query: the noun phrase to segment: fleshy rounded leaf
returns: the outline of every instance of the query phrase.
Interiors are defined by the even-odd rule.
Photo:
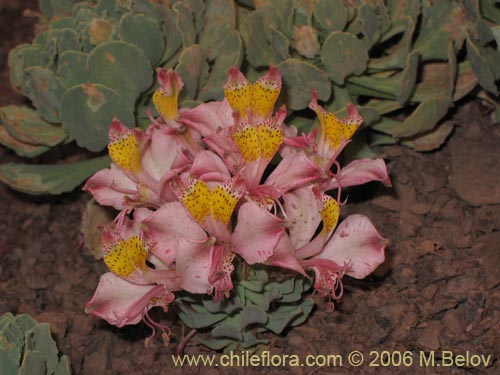
[[[63,126],[79,145],[92,151],[100,151],[108,144],[108,131],[112,120],[115,116],[122,122],[129,127],[133,127],[134,123],[134,112],[122,95],[106,86],[101,84],[84,84],[73,87],[64,94],[61,104],[61,121]]]
[[[144,54],[148,57],[154,67],[161,58],[163,54],[165,46],[165,40],[160,30],[158,22],[142,14],[131,14],[126,15],[121,19],[118,32],[121,39],[124,41],[132,44],[143,50]]]
[[[331,92],[331,85],[326,74],[315,66],[298,59],[293,58],[285,61],[277,66],[278,69],[282,74],[283,83],[285,88],[284,90],[286,97],[285,99],[287,107],[293,110],[300,110],[306,108],[311,100],[313,91],[317,92],[319,101],[326,101],[330,98]]]
[[[369,59],[368,52],[364,44],[353,34],[336,31],[330,34],[324,41],[321,51],[321,60],[329,77],[337,84],[343,85],[346,78],[352,74],[359,75],[365,71]]]
[[[153,77],[153,72],[150,61],[144,54],[142,50],[132,44],[123,42],[110,42],[97,46],[89,55],[86,68],[89,75],[89,81],[103,84],[121,94],[128,101],[121,104],[124,106],[134,106],[136,101],[140,94],[151,86]]]

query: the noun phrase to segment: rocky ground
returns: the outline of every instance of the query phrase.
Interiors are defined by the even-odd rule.
[[[341,354],[344,367],[335,369],[337,374],[500,374],[500,196],[500,125],[492,124],[487,107],[475,101],[458,104],[451,119],[456,125],[454,133],[442,149],[428,153],[418,153],[402,147],[388,147],[380,150],[387,161],[393,184],[392,190],[376,184],[368,184],[351,192],[350,202],[341,214],[361,213],[369,217],[384,236],[390,240],[386,261],[369,279],[361,281],[346,280],[343,302],[331,313],[319,297],[316,309],[307,323],[280,337],[271,337],[270,351],[275,354],[296,354],[303,358],[310,354]],[[0,312],[31,313],[37,320],[51,323],[54,336],[62,353],[69,355],[74,374],[255,374],[263,372],[264,368],[208,367],[174,367],[170,357],[183,333],[180,323],[173,321],[173,341],[165,348],[159,338],[146,350],[144,340],[151,331],[144,325],[117,329],[83,312],[84,303],[93,295],[99,277],[105,270],[104,264],[97,260],[82,246],[81,217],[90,196],[78,191],[58,197],[32,197],[17,193],[0,184],[0,276]],[[6,52],[16,44],[31,40],[33,20],[20,17],[22,12],[14,7],[0,12],[1,81],[0,105],[22,103],[22,98],[11,91],[7,83]],[[420,355],[434,352],[436,361],[447,355],[446,350],[458,355],[491,355],[488,365],[476,366],[470,361],[462,366],[441,367],[419,366]],[[299,367],[265,369],[268,374],[328,374],[334,371],[329,367]],[[412,366],[384,367],[384,355],[377,357],[381,351],[411,353]],[[347,365],[347,355],[355,349],[365,355],[365,364],[357,368]],[[214,354],[190,340],[185,351],[190,354]],[[10,151],[0,148],[0,162],[18,160]],[[25,4],[35,10],[34,1]]]

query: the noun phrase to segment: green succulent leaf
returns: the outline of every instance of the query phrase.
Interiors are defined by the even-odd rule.
[[[287,107],[293,110],[300,110],[306,108],[312,97],[312,92],[316,91],[318,95],[318,99],[322,101],[326,101],[330,98],[331,92],[331,85],[326,74],[315,66],[302,60],[293,58],[295,59],[288,59],[277,66],[282,74],[283,84],[284,88],[283,91],[286,95],[285,100]]]
[[[306,298],[301,304],[302,313],[294,318],[290,323],[291,326],[297,326],[302,324],[306,321],[315,305],[315,303],[313,299],[309,298]]]
[[[10,74],[11,85],[17,90],[21,90],[24,85],[24,82],[26,77],[25,70],[28,68],[37,66],[44,67],[49,66],[50,58],[47,52],[42,47],[37,45],[21,44],[9,52],[8,63]]]
[[[459,51],[464,41],[466,28],[457,26],[466,24],[466,13],[458,2],[448,1],[440,1],[434,2],[424,1],[422,13],[423,17],[419,35],[413,47],[420,51],[422,61],[435,60],[433,59],[446,60],[448,57],[448,45],[450,41],[454,41],[455,50]]]
[[[54,340],[51,337],[49,325],[46,323],[41,323],[29,330],[26,334],[25,341],[26,349],[34,353],[39,353],[45,365],[47,373],[51,374],[55,372],[58,362],[58,350]]]
[[[170,62],[170,66],[167,67],[172,67],[173,63],[170,61],[180,49],[182,45],[182,35],[180,31],[176,25],[176,20],[175,16],[172,12],[168,11],[165,16],[164,21],[162,25],[162,30],[163,34],[166,38],[166,46],[164,52],[164,54],[161,59],[161,63]]]
[[[224,97],[223,86],[227,79],[227,72],[231,67],[240,65],[243,58],[243,44],[238,32],[236,30],[236,11],[234,3],[223,0],[215,0],[206,3],[206,9],[203,19],[204,25],[200,35],[200,44],[207,59],[211,65],[208,75],[200,87],[197,97],[200,101],[219,100]]]
[[[451,121],[447,121],[441,124],[440,124],[434,129],[415,138],[411,138],[406,140],[402,142],[402,144],[413,149],[417,151],[431,151],[441,146],[452,132],[454,128],[454,123]]]
[[[67,88],[87,82],[89,78],[86,69],[86,65],[88,57],[88,54],[76,51],[66,51],[59,56],[57,67],[57,77],[59,78],[59,82]]]
[[[38,3],[39,8],[43,14],[47,18],[51,18],[71,15],[73,7],[79,0],[39,0]]]
[[[257,306],[247,306],[242,310],[241,315],[242,322],[241,323],[242,327],[245,328],[251,325],[256,324],[263,324],[267,323],[268,317],[266,312],[262,309]]]
[[[46,364],[43,358],[42,354],[36,351],[26,351],[23,357],[22,363],[19,369],[19,375],[45,374],[49,371],[46,367]]]
[[[481,13],[484,17],[490,21],[495,23],[496,24],[500,24],[500,11],[498,7],[498,1],[494,0],[482,0],[484,1],[479,1],[479,2]]]
[[[20,314],[14,317],[13,315],[12,317],[14,320],[15,324],[21,331],[26,332],[32,329],[39,323],[27,314]]]
[[[373,108],[366,106],[362,107],[358,107],[358,110],[363,120],[363,126],[367,126],[371,125],[380,119],[381,115],[378,111]]]
[[[59,194],[71,191],[92,175],[99,170],[107,167],[110,163],[109,157],[104,156],[96,158],[78,162],[66,164],[46,165],[35,165],[8,163],[0,165],[0,181],[17,190],[25,193],[37,195],[44,194]]]
[[[316,4],[314,11],[314,17],[319,26],[327,35],[334,31],[343,31],[348,21],[348,11],[343,0],[319,0]]]
[[[403,106],[410,98],[413,93],[416,84],[419,62],[419,55],[418,51],[414,51],[408,55],[406,68],[404,70],[402,76],[401,83],[397,97],[397,101]]]
[[[0,144],[11,149],[15,151],[17,155],[24,157],[34,157],[44,153],[48,151],[49,147],[42,145],[36,145],[29,143],[25,143],[10,135],[10,133],[6,130],[4,126],[0,125]]]
[[[474,42],[469,33],[467,33],[467,57],[470,62],[471,66],[473,70],[476,75],[480,85],[487,91],[494,95],[498,95],[499,93],[497,86],[495,82],[495,77],[490,66],[486,57],[485,56],[485,52],[483,48]],[[494,64],[498,64],[497,60]]]
[[[67,134],[65,130],[59,126],[52,125],[41,118],[36,111],[24,106],[6,106],[0,108],[0,122],[10,135],[22,142],[29,143],[35,145],[54,146],[62,142],[67,138]]]
[[[119,26],[118,33],[122,41],[130,43],[140,48],[149,59],[152,65],[155,66],[159,62],[163,55],[165,47],[165,39],[161,32],[158,22],[153,19],[142,14],[133,14],[131,13],[124,16],[121,20]]]
[[[68,359],[65,355],[60,358],[54,341],[51,336],[48,324],[39,324],[27,315],[23,314],[14,317],[11,313],[7,313],[0,317],[0,374],[5,375],[69,375],[71,372]]]
[[[379,121],[372,126],[373,129],[377,131],[381,132],[385,134],[390,135],[395,139],[396,135],[397,134],[402,131],[404,131],[404,125],[403,121],[395,120],[385,116],[383,116],[380,121]]]
[[[410,137],[422,134],[433,129],[436,125],[446,114],[452,102],[451,97],[435,97],[422,102],[412,114],[404,122],[404,126],[394,134],[397,138]]]
[[[52,51],[50,55],[60,54],[67,51],[77,51],[80,49],[79,38],[78,34],[74,30],[70,28],[55,28],[57,29],[52,29],[46,32],[47,36],[46,45],[47,43],[47,50]]]
[[[98,46],[90,53],[87,62],[86,69],[89,75],[89,81],[102,84],[119,92],[127,101],[122,106],[133,107],[129,111],[133,110],[136,101],[140,94],[151,86],[153,77],[153,72],[150,61],[139,48],[132,44],[123,42],[110,42]]]
[[[49,22],[49,28],[52,29],[63,29],[67,28],[75,30],[77,29],[76,26],[75,22],[73,18],[69,16],[65,16],[65,17],[53,19]],[[34,38],[37,39],[37,37]]]
[[[243,59],[244,53],[243,44],[238,32],[234,31],[229,31],[225,36],[225,41],[224,46],[218,53],[208,75],[206,81],[199,91],[198,95],[198,99],[202,101],[215,100],[220,100],[224,97],[224,93],[223,89],[224,85],[227,80],[227,73],[231,67],[240,65]]]
[[[369,62],[369,69],[374,70],[387,70],[404,68],[407,62],[407,56],[410,52],[416,25],[412,17],[406,16],[399,21],[401,26],[399,30],[392,29],[395,35],[403,33],[403,35],[397,46],[392,49],[391,52],[384,56],[379,58],[372,58]]]
[[[32,67],[25,70],[26,74],[26,79],[23,88],[23,92],[30,98],[40,115],[47,121],[57,123],[60,119],[60,104],[61,98],[65,91],[65,89],[50,69],[41,67]]]
[[[102,84],[84,84],[73,87],[63,95],[61,107],[61,121],[63,126],[70,135],[77,143],[80,146],[96,152],[101,151],[108,143],[108,132],[112,119],[116,117],[128,127],[132,128],[135,122],[133,108],[127,105],[127,100],[120,94],[116,91]]]
[[[264,6],[250,15],[244,20],[244,25],[245,31],[241,34],[245,36],[246,59],[255,67],[263,67],[272,64],[277,64],[290,57],[289,52],[289,42],[287,37],[279,29],[279,18],[273,8],[269,6]]]
[[[199,89],[203,85],[207,78],[209,68],[204,51],[200,45],[195,44],[185,49],[179,57],[179,62],[175,70],[179,73],[184,83],[184,87],[181,93],[181,97],[183,100],[190,99],[195,99]]]
[[[7,345],[2,345],[5,339],[0,336],[0,370],[2,374],[9,375],[18,375],[18,370],[19,366],[17,361],[11,356],[9,352],[6,348]]]
[[[358,76],[366,70],[369,57],[368,52],[364,44],[353,34],[334,31],[325,39],[321,51],[321,60],[325,68],[327,74],[337,85],[343,85],[347,77],[353,74]]]
[[[236,11],[234,2],[229,0],[213,0],[206,3],[206,9],[203,16],[204,26],[200,33],[199,43],[203,48],[209,60],[215,60],[223,50],[226,52],[231,52],[231,49],[225,46],[227,33],[236,30]]]
[[[185,48],[192,45],[196,43],[197,30],[195,24],[195,15],[193,14],[193,10],[187,2],[177,2],[173,7],[177,17],[176,26],[180,32],[182,36],[182,43]]]
[[[301,306],[290,306],[284,305],[279,307],[274,311],[269,314],[269,318],[268,323],[264,326],[274,333],[279,334],[296,318],[303,314],[303,310]]]
[[[211,335],[216,338],[231,338],[237,341],[242,341],[243,337],[242,332],[242,320],[240,314],[235,316],[226,318],[220,323],[215,326],[211,331]]]
[[[498,52],[499,50],[500,52],[500,25],[499,25],[491,28],[491,32],[492,30],[496,43]]]
[[[286,326],[302,324],[311,312],[314,302],[310,299],[303,299],[303,293],[312,286],[310,281],[298,276],[279,281],[269,280],[267,273],[262,266],[252,267],[238,267],[242,264],[236,266],[234,285],[236,293],[232,293],[230,298],[215,302],[199,296],[192,296],[186,295],[176,299],[176,305],[179,309],[179,317],[189,326],[199,330],[197,341],[213,349],[220,349],[233,350],[237,348],[248,348],[268,341],[257,335],[270,330],[276,333],[281,333]]]
[[[234,344],[234,340],[230,339],[225,339],[209,337],[197,337],[196,340],[201,344],[213,350],[221,350],[227,347],[232,344]]]
[[[382,32],[385,32],[389,23],[387,9],[379,4],[371,3],[363,3],[359,8],[359,21],[361,25],[361,29],[362,33],[367,39],[371,47],[381,38]]]

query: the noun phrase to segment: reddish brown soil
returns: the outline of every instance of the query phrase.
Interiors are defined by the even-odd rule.
[[[343,374],[500,374],[500,194],[499,187],[500,127],[491,123],[487,110],[477,102],[458,105],[453,119],[458,125],[451,139],[441,150],[424,154],[398,147],[383,148],[395,189],[384,189],[376,184],[370,184],[351,192],[351,203],[344,207],[343,214],[362,213],[370,217],[382,234],[390,240],[386,261],[371,278],[361,281],[345,280],[345,297],[336,311],[330,312],[319,298],[318,307],[306,324],[272,340],[271,352],[277,354],[298,354],[303,360],[307,354],[342,354],[344,361],[344,368],[293,367],[264,369],[269,373],[318,374],[338,373]],[[92,295],[105,266],[82,248],[79,231],[82,213],[89,196],[79,191],[58,197],[31,197],[14,192],[0,184],[0,285],[0,312],[29,313],[40,321],[49,322],[61,352],[70,356],[74,374],[225,374],[262,373],[264,368],[206,368],[174,367],[170,357],[182,335],[180,324],[174,322],[172,343],[165,348],[158,338],[149,349],[144,348],[144,338],[149,335],[149,329],[143,325],[117,329],[83,312],[84,304]],[[19,9],[0,13],[2,62],[11,46],[31,39],[32,22],[22,18]],[[488,366],[419,367],[419,354],[434,351],[438,361],[443,350],[456,354],[492,355]],[[369,367],[368,363],[376,358],[370,351],[411,351],[412,367]],[[1,65],[0,105],[23,102],[7,86],[6,65]],[[347,354],[357,349],[365,355],[365,365],[357,368],[347,366]],[[185,351],[191,354],[212,352],[191,342]],[[0,147],[0,162],[19,160],[10,152]],[[32,0],[27,5],[34,8]]]

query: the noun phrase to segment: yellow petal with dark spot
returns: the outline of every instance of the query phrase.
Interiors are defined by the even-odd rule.
[[[133,133],[129,134],[119,138],[115,140],[108,145],[108,149],[109,155],[113,162],[121,168],[126,171],[137,173],[140,169],[140,148],[137,140]]]
[[[268,159],[272,159],[278,150],[281,145],[283,141],[283,137],[281,129],[270,126],[267,124],[263,124],[257,127],[257,135],[259,140],[261,151],[261,157]]]
[[[107,250],[104,257],[104,261],[110,271],[119,276],[125,278],[137,271],[141,271],[145,269],[147,263],[145,263],[148,251],[138,236],[133,236],[125,240],[122,240]]]
[[[233,133],[233,138],[237,144],[239,149],[242,154],[245,161],[249,162],[257,160],[260,156],[260,146],[259,137],[256,128],[250,126],[246,126],[239,130]]]
[[[253,84],[252,97],[253,111],[254,115],[258,116],[262,118],[266,118],[271,115],[276,101],[279,95],[280,91],[280,86],[278,86],[273,82],[262,81],[258,81]]]
[[[202,223],[210,211],[210,193],[209,189],[207,185],[204,181],[200,180],[190,180],[187,187],[181,194],[180,199],[183,204],[197,222]]]
[[[340,206],[338,202],[333,198],[327,195],[323,195],[322,200],[323,206],[321,211],[321,215],[323,220],[323,231],[329,232],[336,228],[340,213]]]
[[[210,206],[211,214],[212,218],[216,221],[220,221],[227,224],[230,220],[235,207],[240,197],[232,190],[232,186],[229,184],[221,184],[216,187],[211,191],[210,200]]]
[[[321,125],[324,136],[326,141],[330,147],[330,148],[334,149],[338,148],[341,144],[343,139],[350,140],[355,132],[359,128],[360,124],[355,123],[351,123],[344,121],[339,120],[334,114],[329,112],[317,111],[317,114],[320,120]]]
[[[224,91],[226,98],[230,105],[233,110],[238,112],[241,117],[245,117],[251,109],[252,101],[252,85],[248,82],[243,82],[239,83],[234,83],[227,86]]]

